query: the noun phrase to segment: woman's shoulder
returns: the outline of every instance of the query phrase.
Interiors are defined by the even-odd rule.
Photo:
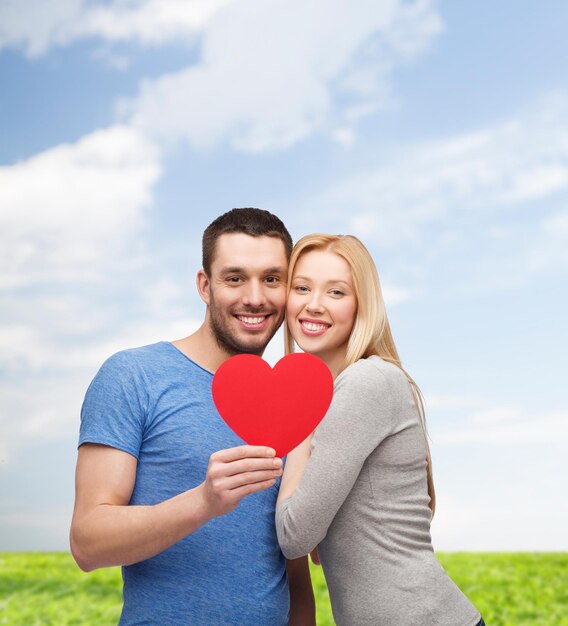
[[[401,368],[395,364],[385,360],[376,354],[360,359],[342,371],[336,380],[345,379],[350,380],[363,377],[372,380],[385,378],[389,383],[395,383],[398,381],[407,380],[406,376]]]
[[[377,356],[371,356],[359,360],[344,370],[337,378],[335,382],[334,401],[345,403],[349,408],[351,413],[358,416],[358,421],[368,421],[375,429],[378,418],[381,423],[394,425],[404,398],[408,397],[410,386],[405,374],[398,366]]]
[[[383,402],[387,396],[394,405],[400,404],[412,393],[410,382],[406,374],[399,366],[384,359],[377,355],[372,355],[365,358],[360,359],[345,369],[335,381],[335,391],[342,389],[343,393],[347,393],[353,398],[358,398],[360,402],[372,404],[378,402]]]

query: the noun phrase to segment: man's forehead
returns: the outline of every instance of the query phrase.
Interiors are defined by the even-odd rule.
[[[280,238],[271,236],[252,236],[241,233],[225,233],[219,237],[216,243],[212,264],[218,272],[237,268],[261,271],[268,269],[286,271],[288,265],[284,243]]]

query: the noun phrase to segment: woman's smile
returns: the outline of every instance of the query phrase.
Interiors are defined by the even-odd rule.
[[[331,324],[317,320],[310,319],[306,318],[299,318],[299,322],[302,332],[308,336],[320,336],[328,330],[331,326]]]

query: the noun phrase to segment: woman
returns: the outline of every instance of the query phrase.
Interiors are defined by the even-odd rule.
[[[353,236],[309,235],[297,242],[290,261],[286,338],[287,353],[293,351],[294,340],[304,351],[319,356],[328,365],[336,381],[332,405],[313,435],[288,455],[277,504],[276,525],[282,551],[288,559],[298,558],[317,548],[329,590],[333,614],[338,626],[469,626],[484,625],[479,612],[449,578],[433,554],[429,525],[436,504],[420,393],[413,380],[402,369],[386,315],[375,264],[363,244]]]

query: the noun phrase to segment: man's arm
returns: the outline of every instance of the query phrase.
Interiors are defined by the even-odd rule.
[[[204,482],[198,486],[156,505],[148,506],[128,506],[135,483],[137,459],[129,454],[111,447],[95,444],[84,444],[79,449],[76,476],[76,497],[70,536],[71,551],[78,565],[86,572],[97,568],[132,564],[149,558],[161,552],[214,518],[232,511],[243,497],[270,487],[281,472],[281,460],[274,457],[274,450],[260,446],[241,446],[216,452],[211,457]]]
[[[315,602],[307,557],[301,557],[296,559],[286,561],[286,567],[290,591],[290,626],[316,626],[316,611]],[[312,436],[310,435],[295,449],[287,455],[285,468],[279,490],[278,501],[290,496],[293,492],[300,479],[310,455],[310,444]]]
[[[289,626],[316,626],[316,609],[315,602],[307,557],[299,557],[301,558],[286,561],[286,569],[288,578],[290,594],[290,603]]]

